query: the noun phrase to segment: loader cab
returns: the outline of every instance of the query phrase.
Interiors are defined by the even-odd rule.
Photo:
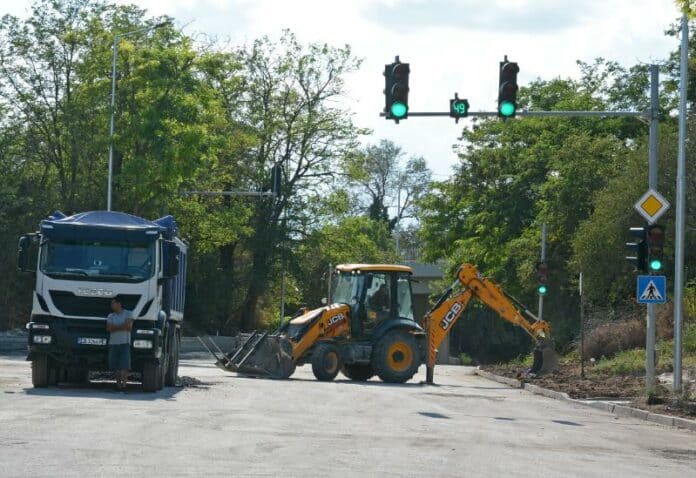
[[[345,303],[351,307],[351,336],[358,338],[369,338],[377,326],[386,321],[400,320],[414,321],[413,304],[411,286],[412,271],[410,267],[399,265],[384,265],[344,264],[337,267],[333,288],[332,303]]]

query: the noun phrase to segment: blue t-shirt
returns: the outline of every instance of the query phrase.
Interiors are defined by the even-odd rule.
[[[119,313],[110,313],[107,317],[107,323],[116,326],[122,326],[129,320],[133,318],[131,311],[124,309]],[[109,345],[130,344],[131,338],[130,331],[121,330],[121,331],[110,332]]]

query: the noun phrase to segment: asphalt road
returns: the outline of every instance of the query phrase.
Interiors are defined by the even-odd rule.
[[[315,381],[308,366],[300,368],[289,382],[246,378],[224,373],[204,360],[184,360],[179,374],[202,382],[197,387],[168,388],[157,394],[142,394],[135,383],[126,395],[111,390],[112,383],[96,382],[85,388],[62,386],[41,390],[31,389],[29,366],[21,357],[0,357],[0,477],[50,476],[325,476],[590,477],[696,477],[696,434],[631,419],[618,419],[604,412],[537,396],[473,376],[470,368],[437,366],[435,387],[414,383],[390,386],[374,380],[364,384],[341,379],[329,384]]]

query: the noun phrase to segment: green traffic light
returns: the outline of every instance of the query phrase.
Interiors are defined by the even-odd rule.
[[[547,287],[544,285],[540,285],[538,288],[538,293],[541,295],[545,295],[547,292]]]
[[[506,117],[512,116],[515,112],[516,109],[514,103],[507,101],[503,101],[500,106],[499,110],[501,115],[505,116]]]
[[[394,118],[401,118],[405,116],[407,112],[407,107],[404,103],[398,102],[394,102],[391,106],[391,113]]]
[[[650,262],[650,266],[651,270],[659,270],[662,268],[662,264],[660,260],[658,259],[652,259]]]

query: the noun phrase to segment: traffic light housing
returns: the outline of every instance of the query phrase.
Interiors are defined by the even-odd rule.
[[[627,242],[626,246],[631,255],[626,256],[626,260],[633,266],[635,272],[647,272],[648,268],[648,246],[646,239],[647,227],[631,227],[629,230],[630,235],[635,238],[634,242]]]
[[[460,118],[464,118],[468,116],[469,108],[469,103],[467,99],[460,99],[457,93],[455,93],[455,97],[450,100],[449,116],[454,118],[457,123]]]
[[[539,295],[545,295],[548,291],[548,265],[546,262],[540,261],[535,266],[537,278],[537,291]]]
[[[517,75],[520,71],[517,63],[508,61],[507,56],[505,56],[503,61],[499,63],[499,82],[498,105],[498,116],[502,118],[508,118],[515,117],[517,106],[517,92],[519,88],[517,84]]]
[[[645,237],[647,253],[647,264],[650,272],[660,272],[664,266],[663,251],[665,239],[665,230],[664,226],[655,224],[645,227]]]
[[[385,99],[385,118],[392,119],[397,122],[408,117],[408,103],[409,83],[410,65],[407,63],[401,63],[397,55],[394,63],[385,66],[384,77],[385,75],[385,87],[384,91]]]

